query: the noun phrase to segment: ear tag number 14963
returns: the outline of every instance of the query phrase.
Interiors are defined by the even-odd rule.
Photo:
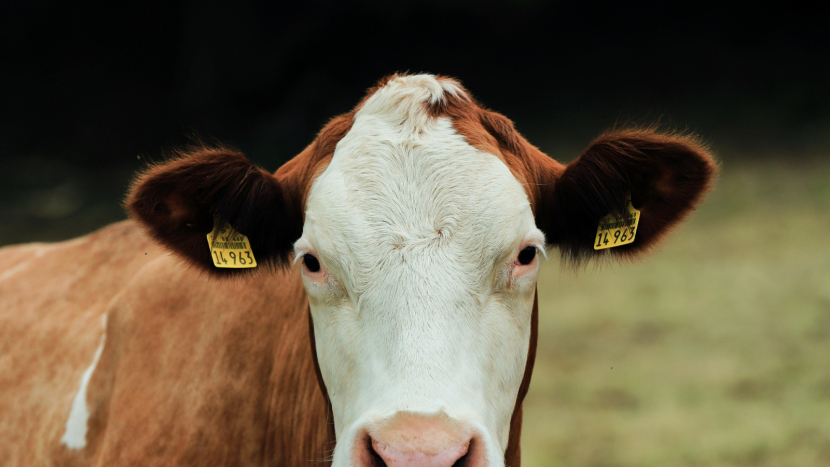
[[[234,230],[231,226],[226,224],[217,234],[218,227],[215,226],[213,231],[206,235],[214,265],[218,268],[253,268],[257,266],[250,244],[249,239],[244,235]]]
[[[634,208],[629,198],[627,206],[627,219],[611,214],[607,215],[600,220],[593,249],[598,250],[610,248],[632,243],[634,240],[640,217],[640,211]]]

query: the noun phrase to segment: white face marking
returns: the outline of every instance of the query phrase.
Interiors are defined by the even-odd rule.
[[[82,375],[80,387],[74,399],[68,420],[67,419],[65,432],[60,442],[65,445],[70,449],[83,449],[86,445],[87,424],[90,414],[86,402],[86,395],[89,382],[100,358],[103,350],[106,338],[106,332],[104,332],[101,337],[99,346],[96,351],[92,362]],[[106,314],[102,316],[104,329],[106,330]]]
[[[304,271],[304,282],[309,296],[320,367],[332,404],[338,442],[334,454],[334,466],[349,466],[349,449],[360,431],[401,411],[425,414],[444,414],[468,424],[481,438],[491,466],[501,465],[507,444],[510,420],[526,364],[538,260],[524,267],[516,262],[516,256],[523,247],[544,245],[544,235],[536,228],[526,192],[499,158],[470,146],[446,118],[430,118],[422,104],[462,92],[451,82],[439,82],[429,75],[396,78],[368,99],[357,113],[352,129],[338,144],[331,163],[315,183],[309,195],[303,237],[294,245],[298,256],[311,253],[321,261],[321,272]]]

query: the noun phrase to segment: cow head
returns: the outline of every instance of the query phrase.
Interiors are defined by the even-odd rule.
[[[632,257],[655,246],[663,234],[694,208],[708,187],[716,166],[696,139],[644,129],[612,131],[596,139],[579,158],[565,166],[547,157],[521,137],[507,118],[479,106],[455,80],[426,75],[394,76],[379,83],[353,111],[330,122],[307,149],[272,175],[254,166],[239,153],[223,149],[199,149],[148,170],[136,183],[127,202],[130,210],[160,242],[196,265],[221,275],[240,272],[213,268],[205,238],[216,222],[227,222],[250,239],[256,258],[265,265],[283,266],[299,261],[311,311],[318,366],[332,409],[337,442],[333,457],[334,466],[496,466],[517,465],[522,400],[528,386],[535,349],[536,281],[540,260],[548,247],[559,247],[565,261],[576,263],[589,258]],[[593,250],[598,222],[607,214],[624,212],[628,198],[642,212],[635,242],[616,249]]]

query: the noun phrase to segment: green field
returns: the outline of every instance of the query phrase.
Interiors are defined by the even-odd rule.
[[[526,404],[522,446],[524,466],[725,466],[742,465],[807,467],[830,465],[830,163],[817,159],[791,161],[726,163],[715,189],[691,219],[678,229],[658,251],[638,263],[586,268],[576,274],[560,268],[554,256],[545,264],[539,281],[540,335],[536,367]]]

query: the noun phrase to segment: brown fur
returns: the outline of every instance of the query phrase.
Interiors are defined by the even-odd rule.
[[[591,256],[614,255],[630,258],[655,247],[665,235],[696,207],[709,189],[717,169],[715,162],[704,146],[694,137],[682,135],[657,133],[652,128],[611,130],[593,141],[579,158],[569,164],[556,183],[555,189],[546,192],[539,204],[544,216],[537,215],[537,225],[551,236],[549,242],[562,248],[564,258],[576,262]],[[598,222],[601,218],[610,213],[624,214],[626,197],[630,194],[633,207],[642,211],[634,243],[596,252],[593,248]]]
[[[325,459],[331,449],[325,401],[318,387],[307,328],[307,303],[296,269],[251,276],[232,281],[199,276],[159,249],[132,221],[116,224],[81,239],[52,245],[30,245],[0,249],[1,271],[11,271],[22,263],[24,267],[0,281],[0,382],[0,440],[0,458],[9,466],[65,465],[130,466],[206,465],[215,466],[298,466]],[[108,316],[106,346],[90,382],[86,400],[91,412],[86,448],[76,452],[59,444],[73,399],[102,335],[101,317],[105,312]]]
[[[216,274],[233,274],[236,270],[213,268],[210,252],[206,246],[206,234],[212,230],[215,222],[220,224],[229,223],[241,233],[248,235],[254,255],[263,266],[286,265],[293,241],[301,234],[302,216],[298,206],[291,202],[291,193],[275,180],[271,174],[251,164],[241,153],[223,148],[212,149],[200,148],[164,164],[151,167],[136,181],[126,203],[132,215],[148,227],[148,231],[153,238],[192,263]],[[253,233],[273,231],[273,236],[263,237]]]
[[[272,175],[249,161],[241,153],[224,147],[214,148],[199,147],[180,152],[173,160],[150,166],[135,180],[125,203],[132,216],[140,221],[154,239],[198,268],[216,275],[237,275],[250,273],[251,269],[214,268],[209,249],[205,248],[207,234],[217,225],[229,224],[239,232],[248,236],[254,256],[265,269],[275,269],[286,265],[293,250],[293,242],[301,236],[304,219],[305,197],[315,177],[327,167],[337,143],[350,130],[354,111],[330,121],[307,148]]]
[[[359,105],[350,113],[331,120],[303,152],[272,174],[252,165],[241,153],[225,148],[195,148],[166,163],[151,167],[135,181],[126,205],[145,231],[130,221],[116,224],[80,239],[53,245],[36,244],[0,249],[0,414],[0,457],[6,465],[120,465],[300,466],[318,462],[324,464],[335,444],[331,408],[317,363],[308,305],[296,268],[288,267],[293,242],[301,235],[306,197],[315,178],[328,166],[336,145],[350,129]],[[715,171],[715,164],[697,139],[645,129],[612,131],[601,136],[577,159],[564,167],[528,143],[505,117],[480,107],[472,98],[448,98],[426,108],[433,117],[448,117],[470,144],[501,159],[525,187],[540,230],[572,260],[611,255],[628,257],[651,248],[701,200]],[[205,236],[217,222],[226,222],[250,238],[256,259],[266,267],[260,274],[238,274],[247,271],[214,269]],[[91,412],[86,448],[75,452],[59,444],[74,395],[102,335],[100,316],[107,314],[106,345],[90,382],[86,400]],[[642,213],[637,239],[633,244],[598,253],[591,248],[599,218],[622,209],[628,193]],[[536,349],[539,309],[534,301],[528,360],[514,409],[505,460],[509,467],[519,466],[522,402],[530,384]],[[182,266],[176,258],[183,258],[212,277]],[[237,273],[236,281],[213,277]],[[395,77],[389,77],[369,92],[368,96]],[[175,254],[168,256],[157,244]]]
[[[113,298],[143,266],[160,256],[160,250],[131,222],[117,224],[82,238],[58,244],[35,244],[0,248],[0,414],[0,457],[3,465],[15,466],[60,465],[87,465],[92,456],[69,453],[59,444],[74,396],[78,389],[82,374],[91,361],[103,330],[101,316],[106,313]]]
[[[118,358],[112,367],[102,366],[95,375],[115,374],[114,385],[110,393],[107,419],[100,422],[107,430],[98,454],[101,465],[299,465],[326,457],[327,434],[325,401],[317,386],[303,309],[308,306],[296,270],[247,277],[238,281],[194,280],[188,269],[172,267],[170,259],[153,264],[139,275],[111,312],[114,337],[111,352]],[[187,294],[176,293],[183,283],[188,285]],[[140,428],[141,436],[130,435]]]

